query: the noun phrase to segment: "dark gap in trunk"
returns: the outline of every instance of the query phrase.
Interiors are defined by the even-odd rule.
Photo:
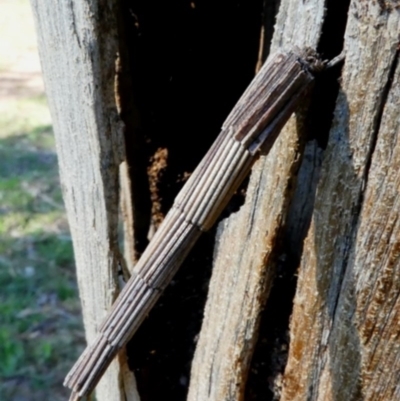
[[[341,65],[324,72],[318,77],[309,102],[308,108],[298,114],[301,118],[299,122],[299,128],[307,134],[305,153],[298,174],[297,185],[293,192],[293,196],[285,227],[279,241],[281,245],[280,256],[277,261],[276,278],[267,302],[261,321],[259,338],[255,350],[248,381],[246,400],[257,401],[266,401],[279,400],[281,388],[283,384],[282,379],[287,360],[289,343],[289,327],[297,281],[296,271],[300,263],[303,245],[311,220],[317,183],[324,150],[327,144],[339,87],[338,80],[340,76]],[[347,19],[347,14],[350,1],[346,0],[338,1],[328,0],[322,36],[317,50],[325,59],[331,59],[340,53],[343,46],[343,40]]]
[[[277,13],[278,13],[281,0],[264,0],[262,19],[263,18],[263,35],[260,52],[261,57],[263,63],[269,55],[271,43],[273,37],[276,18]]]
[[[151,208],[149,184],[147,174],[147,164],[149,157],[149,150],[145,143],[143,131],[143,125],[138,105],[138,100],[133,88],[134,82],[134,78],[132,66],[132,60],[130,60],[130,40],[132,36],[131,31],[126,23],[126,16],[121,8],[118,17],[119,57],[116,67],[116,74],[115,91],[116,101],[120,109],[120,116],[124,124],[124,131],[127,162],[128,166],[132,197],[134,234],[136,259],[138,259],[148,244],[147,234],[148,236]],[[122,5],[125,0],[120,0]]]
[[[313,100],[310,106],[310,121],[309,125],[310,139],[315,138],[318,142],[319,146],[325,149],[327,144],[335,106],[339,88],[339,81],[342,64],[332,68],[332,69],[325,71],[317,81],[314,90]],[[350,0],[327,0],[326,7],[326,15],[322,29],[322,33],[317,50],[324,59],[330,60],[341,53],[343,46],[344,36],[347,20],[348,11],[350,4]]]
[[[171,1],[121,0],[126,42],[129,54],[129,73],[132,80],[132,91],[127,98],[134,104],[125,120],[132,119],[126,133],[128,159],[131,167],[135,206],[141,204],[135,199],[145,197],[137,218],[147,220],[142,226],[140,245],[145,243],[142,238],[146,227],[157,226],[171,206],[176,195],[217,136],[224,120],[253,77],[258,55],[261,24],[262,0],[218,1]],[[130,368],[135,372],[142,401],[165,399],[185,400],[189,381],[190,367],[195,347],[195,340],[200,328],[211,270],[214,236],[213,232],[204,234],[147,319],[127,346]],[[228,207],[228,212],[237,208],[243,197],[239,195]],[[136,170],[140,176],[140,186],[134,176]],[[142,181],[147,170],[146,183]]]

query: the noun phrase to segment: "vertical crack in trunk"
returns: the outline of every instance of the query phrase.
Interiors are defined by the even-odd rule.
[[[297,182],[293,192],[291,204],[285,225],[279,238],[278,260],[276,277],[261,320],[259,339],[257,343],[251,365],[245,399],[253,401],[264,400],[279,400],[282,383],[282,377],[287,361],[289,341],[289,324],[297,282],[296,271],[300,262],[303,246],[303,242],[307,234],[313,211],[315,194],[324,152],[327,144],[339,87],[340,67],[335,67],[321,74],[316,82],[309,106],[305,105],[304,110],[297,114],[302,117],[298,127],[307,137],[303,157],[297,178]],[[326,12],[320,40],[317,49],[324,59],[331,59],[339,54],[342,50],[348,10],[350,4],[349,0],[338,1],[328,0],[326,6]]]
[[[129,20],[129,13],[127,1],[121,0],[120,5],[120,12],[118,16],[119,53],[116,71],[115,95],[119,110],[120,117],[124,124],[124,131],[126,154],[126,165],[122,173],[121,184],[126,185],[122,189],[122,197],[126,197],[122,209],[124,216],[131,215],[132,219],[122,223],[130,225],[125,228],[125,233],[132,238],[124,238],[125,245],[131,248],[131,260],[127,260],[128,266],[132,267],[148,244],[147,236],[149,231],[151,208],[149,184],[147,176],[147,165],[149,157],[149,152],[143,131],[143,119],[138,104],[139,100],[135,90],[135,71],[130,47],[132,40],[135,44],[135,37],[132,33],[132,29],[135,29],[135,23]],[[125,254],[129,253],[125,248]]]
[[[363,199],[365,186],[368,181],[368,177],[371,164],[377,141],[383,115],[388,96],[391,88],[394,77],[399,61],[400,52],[400,48],[398,48],[395,53],[389,72],[387,81],[384,89],[382,95],[379,106],[378,111],[374,125],[372,137],[371,142],[372,142],[368,159],[365,170],[365,175],[363,189],[359,203],[361,208]]]
[[[208,0],[200,2],[188,0],[180,2],[120,0],[122,9],[120,18],[121,40],[120,54],[121,62],[118,91],[121,102],[121,117],[124,122],[127,159],[131,181],[132,203],[136,255],[139,256],[147,244],[151,222],[167,213],[176,195],[218,134],[225,118],[254,75],[261,18],[262,0],[253,2],[241,1],[230,4]],[[196,336],[200,327],[211,267],[214,231],[203,235],[170,285],[127,347],[130,368],[137,374],[138,388],[143,401],[165,397],[181,400],[185,399]],[[159,155],[159,148],[169,154],[161,174],[150,161]],[[244,197],[239,195],[228,207],[231,212]]]

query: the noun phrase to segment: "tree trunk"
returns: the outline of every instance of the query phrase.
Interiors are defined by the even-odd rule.
[[[73,242],[83,317],[87,341],[92,341],[98,328],[118,293],[118,272],[123,262],[118,243],[119,168],[125,159],[124,141],[114,95],[115,58],[118,51],[116,15],[115,5],[106,1],[70,1],[32,1],[38,37],[38,44],[47,94],[55,132],[61,184]],[[127,367],[125,355],[121,355],[119,360],[114,362],[98,386],[98,400],[137,400],[134,389],[134,377]]]
[[[285,372],[282,400],[397,400],[400,396],[399,378],[400,366],[399,316],[400,310],[399,261],[399,148],[396,144],[399,133],[400,66],[398,65],[400,17],[399,9],[389,2],[368,3],[353,1],[350,5],[344,44],[346,59],[341,78],[341,84],[328,144],[323,161],[311,223],[304,245],[290,329],[291,339],[289,357]]]
[[[219,131],[220,125],[254,74],[258,62],[275,50],[312,47],[329,59],[345,50],[345,64],[323,73],[304,105],[285,127],[271,153],[256,163],[244,196],[237,194],[217,230],[202,238],[150,316],[98,385],[97,400],[139,400],[132,371],[136,372],[141,400],[168,398],[193,401],[216,400],[399,400],[400,345],[398,324],[400,309],[399,210],[400,150],[395,145],[399,132],[400,77],[399,50],[400,11],[396,1],[377,2],[312,0],[305,2],[290,0],[267,1],[211,2],[179,4],[172,2],[73,0],[67,3],[33,0],[44,78],[54,124],[63,192],[72,234],[86,334],[89,343],[136,260],[168,210],[175,195]],[[271,12],[278,10],[273,37]],[[211,264],[213,269],[202,321]],[[212,261],[214,233],[217,237]]]

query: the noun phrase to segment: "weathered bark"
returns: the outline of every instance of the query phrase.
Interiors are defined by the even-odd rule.
[[[371,3],[355,0],[351,4],[345,38],[346,59],[342,75],[340,94],[337,101],[334,122],[324,160],[310,229],[306,239],[302,257],[290,333],[291,337],[289,358],[285,373],[282,400],[396,400],[400,398],[399,379],[400,366],[399,317],[400,308],[399,293],[399,173],[399,147],[395,145],[399,134],[399,118],[400,70],[398,65],[400,16],[399,10],[389,3]]]
[[[264,306],[269,318],[272,309],[281,307],[273,295],[283,270],[291,277],[300,268],[293,309],[290,301],[291,324],[285,321],[280,328],[273,319],[262,322],[262,339],[285,346],[285,330],[290,330],[289,354],[282,357],[280,368],[269,366],[268,376],[260,372],[256,381],[266,387],[273,381],[276,389],[263,399],[300,400],[399,400],[400,345],[398,323],[399,317],[399,180],[400,152],[398,148],[400,91],[399,36],[400,20],[398,2],[351,0],[345,36],[346,59],[340,83],[339,97],[334,74],[317,84],[307,103],[287,125],[269,156],[257,162],[250,180],[244,206],[219,225],[214,256],[214,267],[203,324],[193,362],[188,399],[192,401],[217,400],[242,400],[246,390],[251,400],[254,373],[248,373],[251,363],[256,371],[262,340],[257,345],[257,335]],[[142,208],[134,208],[129,179],[129,170],[136,171],[130,159],[126,160],[121,122],[115,100],[115,64],[121,38],[116,17],[116,1],[93,0],[62,2],[31,0],[35,12],[44,77],[54,124],[62,185],[73,241],[87,338],[90,343],[118,291],[118,273],[125,263],[119,252],[117,230],[120,186],[123,194],[121,201],[125,232],[126,263],[131,270],[137,252],[132,221]],[[312,47],[321,51],[328,59],[341,51],[348,1],[311,0],[306,1],[281,0],[270,50]],[[145,56],[147,44],[155,54],[133,70],[144,73],[151,67],[144,86],[156,80],[147,98],[147,86],[139,89],[138,101],[145,100],[149,109],[142,128],[149,138],[156,131],[153,152],[167,152],[174,141],[181,144],[187,137],[189,106],[166,122],[171,110],[164,104],[172,88],[166,85],[170,78],[151,78],[161,68],[151,38],[136,55]],[[137,400],[133,376],[127,366],[125,353],[121,353],[99,385],[98,400]],[[199,110],[193,136],[204,135],[206,116]],[[170,144],[159,133],[174,136],[177,122],[185,127]],[[175,190],[180,184],[176,178],[191,168],[173,169]],[[141,222],[141,248],[146,241],[148,222]],[[144,331],[133,346],[139,350],[149,337]],[[154,372],[146,361],[143,377]],[[181,89],[177,73],[178,96],[189,95]],[[161,210],[169,203],[157,195]],[[261,55],[268,51],[270,45],[264,41]],[[170,157],[167,168],[179,163]],[[144,37],[149,38],[148,25],[144,24]],[[284,288],[283,296],[294,296]],[[157,174],[165,167],[154,166]],[[163,211],[152,219],[162,218]],[[164,91],[158,100],[160,86]]]
[[[394,4],[369,4],[354,0],[351,4],[345,39],[346,61],[332,129],[319,184],[312,222],[305,244],[290,331],[290,352],[283,383],[281,400],[377,400],[394,400],[399,399],[398,374],[400,368],[398,331],[399,304],[398,215],[399,163],[395,145],[399,130],[399,68],[397,64],[399,40],[399,13]],[[221,225],[209,295],[202,329],[192,368],[190,400],[222,400],[242,399],[248,367],[257,333],[258,321],[280,254],[273,252],[288,211],[289,184],[297,163],[299,148],[292,145],[296,137],[296,127],[291,123],[267,159],[256,167],[248,189],[245,206]],[[302,3],[288,1],[281,4],[272,47],[316,45],[321,34],[324,2]],[[297,194],[304,193],[318,169],[318,149],[314,140],[307,145],[307,154],[315,155],[312,161],[305,159],[302,168],[304,181],[298,184]],[[304,218],[304,212],[297,213],[303,195],[293,201],[285,238],[292,241]],[[314,169],[306,169],[314,163]]]
[[[254,168],[247,192],[245,205],[239,211],[221,224],[218,235],[218,243],[215,251],[213,273],[210,285],[203,324],[192,366],[189,401],[218,400],[239,400],[243,398],[249,366],[256,341],[260,317],[274,277],[279,255],[276,251],[289,208],[292,193],[304,146],[305,131],[299,115],[298,121],[292,117],[269,155],[258,162]],[[306,4],[287,0],[281,3],[271,50],[275,52],[278,48],[309,47],[316,48],[320,37],[323,20],[325,1],[318,0]]]
[[[117,111],[114,92],[115,65],[118,48],[115,15],[116,1],[42,1],[32,0],[45,85],[54,126],[61,182],[74,248],[77,274],[87,341],[91,342],[118,292],[118,271],[123,263],[119,250],[118,241],[119,166],[125,157],[124,143],[121,124]],[[133,375],[127,367],[124,355],[113,363],[99,385],[97,397],[98,401],[137,400]]]

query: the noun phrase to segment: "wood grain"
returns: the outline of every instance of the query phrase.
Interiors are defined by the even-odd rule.
[[[286,125],[268,156],[260,159],[254,166],[247,191],[245,203],[238,212],[227,219],[219,227],[214,258],[213,270],[203,322],[192,365],[190,385],[188,396],[188,401],[204,401],[243,400],[249,366],[257,336],[260,319],[271,286],[279,256],[275,251],[278,239],[288,214],[292,191],[296,182],[296,174],[300,167],[306,134],[299,119],[293,116]],[[284,0],[280,5],[271,46],[272,53],[280,48],[287,49],[306,46],[316,48],[320,36],[326,1],[295,2]],[[309,182],[313,174],[313,168],[305,168],[304,182]],[[307,151],[317,153],[315,140]],[[306,207],[298,215],[302,216]]]
[[[72,236],[86,338],[89,343],[93,341],[100,324],[118,293],[118,270],[122,260],[118,245],[119,166],[125,157],[124,140],[114,96],[115,59],[118,49],[116,26],[116,1],[44,1],[32,0],[42,68],[54,129],[62,190]],[[137,400],[134,392],[127,394],[125,388],[132,388],[133,375],[125,365],[116,360],[100,383],[97,399],[103,401]]]
[[[318,59],[300,56],[292,52],[287,53],[277,52],[264,66],[240,99],[223,125],[222,132],[176,198],[173,206],[133,270],[131,278],[124,288],[99,330],[98,336],[85,351],[67,376],[64,384],[73,390],[71,400],[77,400],[91,392],[114,357],[131,337],[147,315],[163,290],[170,281],[201,232],[209,229],[240,184],[250,171],[252,165],[262,152],[269,152],[282,127],[297,106],[303,95],[313,82],[315,70],[319,64]]]
[[[304,247],[290,331],[291,337],[289,358],[285,373],[282,400],[399,400],[398,373],[400,369],[398,320],[400,307],[398,279],[399,271],[398,247],[399,181],[398,139],[399,131],[399,78],[398,55],[400,13],[394,2],[367,2],[355,0],[351,2],[345,38],[346,59],[342,77],[340,94],[336,105],[335,118],[324,159],[311,226]]]

